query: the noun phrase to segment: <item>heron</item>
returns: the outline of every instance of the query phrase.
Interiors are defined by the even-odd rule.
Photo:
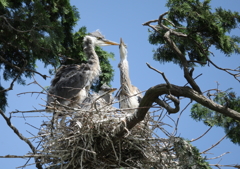
[[[58,101],[58,103],[63,105],[72,107],[77,106],[82,103],[87,96],[93,82],[98,79],[101,72],[100,64],[99,62],[99,58],[95,51],[95,46],[119,45],[118,43],[108,40],[97,30],[97,31],[91,33],[85,36],[83,40],[83,49],[88,59],[87,63],[83,63],[79,65],[75,64],[69,65],[64,65],[60,67],[57,71],[55,76],[51,82],[51,85],[48,91],[47,106],[51,105],[51,103]]]
[[[105,107],[111,105],[114,99],[113,100],[112,92],[113,92],[118,89],[117,88],[113,88],[109,87],[105,82],[100,88],[101,89],[97,92],[99,93],[94,92],[90,93],[88,97],[83,101],[81,109],[86,110],[90,110],[91,108],[95,108],[95,106],[100,107],[98,108]]]
[[[139,105],[142,95],[139,89],[133,85],[132,86],[129,74],[129,66],[127,58],[127,46],[126,46],[121,37],[120,42],[119,48],[120,52],[120,62],[118,66],[120,70],[120,80],[121,86],[118,94],[117,97],[119,101],[119,106],[121,109],[124,108],[137,108]],[[130,110],[128,111],[133,112],[136,110],[132,109],[134,110]]]

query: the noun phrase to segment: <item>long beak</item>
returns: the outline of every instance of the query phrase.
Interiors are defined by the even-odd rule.
[[[122,39],[121,37],[120,39],[120,44],[124,44],[123,40]]]
[[[127,47],[127,46],[123,41],[121,37],[120,40],[119,49],[121,46],[121,45],[125,47],[126,49]]]
[[[104,43],[111,45],[120,45],[118,43],[104,39],[104,41],[103,39]]]

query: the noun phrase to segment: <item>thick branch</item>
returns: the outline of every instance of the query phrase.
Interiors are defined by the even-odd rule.
[[[171,84],[172,87],[169,89],[167,84],[159,84],[159,85],[152,87],[146,91],[146,92],[140,103],[138,110],[131,116],[130,117],[126,117],[124,121],[121,122],[121,123],[115,131],[117,131],[115,135],[114,134],[113,144],[117,144],[115,143],[124,136],[130,130],[138,123],[144,119],[147,113],[153,104],[159,96],[170,93],[174,96],[177,97],[186,97],[191,99],[195,101],[212,110],[222,114],[240,121],[240,113],[234,110],[230,109],[218,104],[207,98],[203,95],[188,87],[184,87],[178,86]],[[100,158],[107,155],[107,152],[111,150],[111,145],[108,145],[104,148],[102,148],[98,150],[97,156]]]
[[[188,69],[188,65],[187,61],[185,57],[176,45],[172,40],[170,37],[170,31],[167,31],[164,36],[164,38],[167,42],[171,49],[177,54],[180,59],[182,63],[184,68],[183,67],[184,71],[184,76],[188,82],[192,87],[195,90],[200,93],[202,93],[199,87],[191,76]]]
[[[167,110],[169,114],[177,113],[180,109],[179,102],[180,104],[179,100],[171,95],[169,95],[166,97],[170,99],[174,102],[175,108],[172,108],[169,104],[164,101],[159,99],[158,97],[155,101],[155,102],[166,109]]]

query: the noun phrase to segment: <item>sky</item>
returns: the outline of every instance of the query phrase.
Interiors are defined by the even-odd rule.
[[[104,36],[108,39],[119,43],[121,37],[128,47],[128,59],[132,84],[136,86],[142,91],[146,90],[153,86],[163,83],[165,83],[161,75],[150,69],[146,66],[146,62],[160,71],[164,72],[170,83],[177,85],[183,85],[187,82],[183,77],[183,72],[178,66],[171,63],[161,64],[153,59],[153,51],[157,46],[149,44],[148,39],[149,34],[148,27],[141,25],[150,20],[157,19],[160,15],[168,10],[165,6],[166,0],[131,1],[123,0],[117,0],[113,1],[105,0],[98,1],[94,0],[83,1],[75,0],[70,0],[71,4],[76,6],[79,10],[81,18],[73,31],[77,31],[82,25],[87,27],[88,32],[92,32],[99,29]],[[32,83],[34,79],[27,79],[27,82],[32,84],[24,86],[14,85],[14,90],[8,92],[8,99],[9,105],[6,111],[7,115],[10,112],[18,110],[24,111],[44,108],[40,104],[45,105],[46,95],[40,95],[28,93],[18,95],[16,94],[27,92],[38,92],[42,91],[40,86]],[[225,90],[231,87],[240,95],[239,83],[225,72],[221,71],[210,66],[208,67],[197,67],[194,72],[194,76],[202,74],[196,81],[203,91],[216,88],[218,83],[219,90]],[[5,121],[0,116],[0,156],[7,155],[23,155],[31,151],[24,141],[19,139],[7,125]],[[215,160],[209,160],[209,164],[240,164],[240,147],[230,142],[229,139],[224,139],[222,142],[206,154],[207,158],[217,157],[226,152],[231,152]],[[189,107],[181,115],[178,127],[177,135],[191,140],[198,137],[204,133],[208,128],[200,122],[195,122],[189,117],[190,113]],[[34,114],[27,113],[24,118],[20,118],[21,114],[16,114],[12,119],[13,125],[18,128],[25,137],[31,137],[39,131],[30,126],[39,127],[43,119],[29,116],[42,116],[38,113]],[[200,149],[200,152],[206,150],[221,139],[225,135],[223,129],[215,127],[201,139],[192,143]],[[239,55],[232,55],[232,57],[226,57],[221,53],[213,49],[212,51],[215,55],[212,59],[218,66],[226,68],[237,68],[240,64]],[[111,63],[115,71],[114,79],[112,83],[112,87],[120,88],[120,74],[117,66],[120,59],[118,46],[107,46],[102,49],[114,53],[115,59]],[[225,9],[228,9],[239,12],[240,1],[232,0],[212,0],[211,4],[213,9],[220,6]],[[1,168],[10,169],[24,165],[27,159],[0,159]],[[40,76],[35,75],[36,81],[43,87],[49,86],[52,77],[44,81]],[[51,67],[44,68],[42,64],[38,61],[38,71],[50,76],[47,69]],[[4,82],[1,77],[1,83],[6,89],[10,84],[10,82]],[[175,120],[179,117],[179,113],[169,116]],[[168,124],[172,121],[166,118],[162,121]],[[233,32],[239,36],[240,29]],[[34,164],[26,168],[28,169],[35,168]],[[168,128],[168,132],[172,132],[174,128]],[[159,136],[164,136],[160,131]],[[180,108],[184,109],[184,105]]]

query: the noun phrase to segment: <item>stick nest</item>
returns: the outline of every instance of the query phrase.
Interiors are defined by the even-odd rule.
[[[145,117],[145,120],[139,123],[130,131],[126,128],[127,133],[124,137],[120,138],[115,137],[115,133],[119,131],[119,124],[124,121],[126,117],[130,117],[134,114],[129,112],[129,110],[117,109],[111,105],[103,104],[103,100],[99,99],[100,100],[85,105],[80,109],[71,110],[65,107],[54,108],[52,120],[43,122],[39,135],[41,139],[40,149],[38,150],[40,155],[39,160],[46,168],[87,168],[126,168],[167,168],[172,167],[176,168],[177,165],[175,153],[171,150],[175,141],[174,137],[170,137],[166,139],[162,139],[154,134],[154,130],[158,129],[162,130],[162,123],[151,118],[149,114]],[[105,149],[109,150],[104,152]]]

